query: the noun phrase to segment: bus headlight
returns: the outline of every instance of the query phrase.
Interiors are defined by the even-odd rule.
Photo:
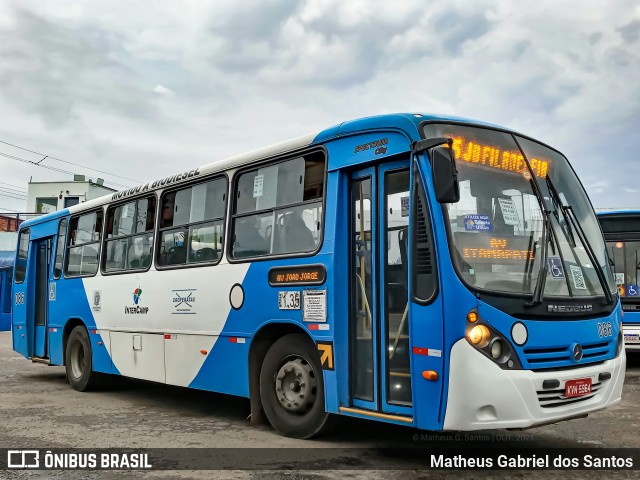
[[[479,324],[472,327],[469,331],[467,335],[470,342],[475,346],[479,348],[484,348],[489,344],[490,338],[490,331],[484,324]]]
[[[492,343],[491,348],[491,354],[493,358],[497,360],[501,357],[502,353],[502,345],[500,340],[498,339],[497,339]]]
[[[482,321],[477,314],[467,316],[467,331],[466,338],[468,342],[480,352],[489,358],[503,369],[521,369],[522,367],[517,355],[511,343],[504,337],[490,326]]]

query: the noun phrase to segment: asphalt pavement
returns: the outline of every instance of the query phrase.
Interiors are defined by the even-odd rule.
[[[420,447],[427,450],[451,444],[451,435],[420,432],[415,429],[341,417],[332,433],[321,438],[305,441],[282,437],[268,427],[252,425],[248,419],[249,405],[246,399],[120,378],[99,391],[80,393],[72,390],[66,381],[64,368],[34,364],[12,351],[10,332],[0,332],[0,448],[229,448],[250,456],[250,448],[282,448],[282,459],[267,470],[108,472],[77,471],[73,472],[14,471],[0,473],[0,478],[139,478],[289,478],[294,479],[349,478],[523,478],[531,476],[538,478],[640,478],[640,471],[602,472],[555,470],[550,471],[430,472],[420,468],[420,458],[402,453]],[[457,439],[466,442],[470,448],[549,447],[640,447],[640,354],[628,355],[628,365],[622,401],[617,405],[583,418],[519,432],[500,431],[460,433]],[[326,462],[318,462],[316,452],[320,447],[334,453]],[[287,448],[303,448],[302,453],[293,455]],[[318,467],[303,465],[306,456]]]

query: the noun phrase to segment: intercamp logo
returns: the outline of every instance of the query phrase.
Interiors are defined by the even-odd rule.
[[[39,459],[39,450],[8,450],[7,455],[7,468],[18,468],[22,469],[27,468],[39,468],[40,464]]]
[[[137,305],[142,294],[142,289],[139,287],[134,290],[133,295],[134,304]]]

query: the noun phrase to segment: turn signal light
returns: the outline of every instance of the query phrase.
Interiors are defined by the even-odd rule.
[[[438,374],[436,371],[430,370],[426,370],[428,371],[423,371],[422,374],[423,378],[424,378],[431,381],[436,381],[438,378]]]
[[[204,355],[206,355],[208,353],[207,350],[203,350],[205,349],[201,350],[200,349],[200,353]]]
[[[476,323],[478,319],[478,315],[477,312],[473,311],[472,311],[467,314],[467,320],[471,323]]]

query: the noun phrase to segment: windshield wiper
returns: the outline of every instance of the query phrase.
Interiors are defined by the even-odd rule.
[[[554,233],[550,217],[551,213],[547,208],[544,196],[536,179],[532,168],[526,155],[517,138],[514,136],[512,137],[523,157],[530,176],[529,181],[540,206],[543,217],[543,228],[542,255],[539,273],[533,293],[531,301],[525,302],[525,306],[531,307],[542,304],[548,270],[548,249],[549,243],[553,242]],[[558,251],[561,255],[560,249],[558,244]],[[567,285],[570,290],[570,288],[567,279]],[[555,253],[555,245],[554,247],[554,255]]]
[[[613,304],[613,296],[611,292],[602,267],[597,261],[593,248],[587,239],[583,229],[578,220],[572,206],[568,205],[569,206],[562,205],[563,211],[568,214],[567,216],[578,234],[578,236],[589,258],[594,267],[595,271],[604,293],[607,304]]]
[[[564,209],[564,205],[563,201],[554,185],[550,179],[548,174],[545,179],[546,181],[547,187],[551,195],[551,199],[556,211],[560,210],[563,218],[563,222],[562,223],[556,213],[556,217],[564,232],[567,239],[571,242],[571,246],[575,248],[576,246],[575,238],[569,220],[568,215]]]
[[[548,245],[552,241],[550,236],[551,228],[551,223],[549,217],[549,212],[541,204],[544,221],[543,225],[542,254],[540,270],[538,276],[531,301],[525,302],[525,305],[531,307],[539,304],[542,302],[548,267],[547,265]]]

